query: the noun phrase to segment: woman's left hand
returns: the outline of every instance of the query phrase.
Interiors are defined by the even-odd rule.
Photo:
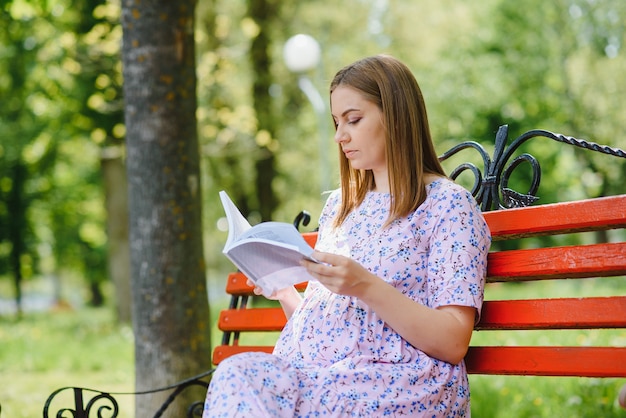
[[[350,258],[336,254],[314,251],[312,257],[321,263],[316,263],[309,261],[302,261],[303,265],[311,275],[332,292],[343,295],[360,297],[371,283],[378,278],[358,263]]]

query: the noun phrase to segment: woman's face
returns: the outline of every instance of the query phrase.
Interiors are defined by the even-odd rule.
[[[387,170],[385,151],[385,131],[382,112],[376,104],[366,99],[359,91],[347,86],[339,85],[332,93],[330,98],[331,104],[331,111],[336,127],[335,140],[341,147],[352,168],[359,170],[372,170],[376,179],[386,182]],[[377,180],[376,185],[382,184]]]

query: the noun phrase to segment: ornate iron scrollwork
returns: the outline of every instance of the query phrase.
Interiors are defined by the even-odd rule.
[[[525,133],[514,140],[507,147],[508,135],[508,125],[500,126],[496,135],[494,154],[492,159],[482,145],[474,141],[466,141],[456,145],[439,157],[440,161],[444,161],[464,149],[471,148],[475,149],[483,159],[485,178],[480,169],[471,163],[462,163],[451,172],[450,177],[455,180],[462,172],[469,170],[474,174],[474,183],[471,191],[483,211],[528,206],[540,198],[536,196],[541,177],[540,164],[534,156],[526,153],[519,155],[509,163],[508,162],[516,150],[524,143],[533,137],[545,137],[556,141],[586,149],[623,158],[626,158],[626,151],[619,149],[601,145],[588,141],[574,138],[544,130],[532,130]],[[508,188],[508,182],[513,171],[524,162],[529,163],[531,167],[533,176],[529,189],[525,194]]]
[[[118,416],[119,408],[117,401],[111,394],[90,389],[73,387],[64,387],[53,392],[48,398],[44,406],[43,413],[43,418],[48,418],[52,401],[58,394],[67,390],[72,390],[74,395],[74,403],[75,409],[65,408],[60,408],[54,416],[57,418],[64,418],[66,413],[72,414],[66,416],[73,418],[88,418],[91,416],[95,416],[99,418],[114,418]],[[84,406],[84,392],[93,392],[97,394]],[[91,415],[93,410],[94,415]]]
[[[43,411],[43,418],[88,418],[92,417],[103,418],[114,418],[118,417],[119,407],[117,402],[113,395],[117,396],[124,395],[130,395],[134,396],[155,393],[173,389],[173,391],[155,414],[153,418],[160,418],[179,394],[189,387],[194,386],[199,386],[204,389],[208,389],[208,383],[201,378],[211,375],[215,369],[212,369],[204,373],[166,387],[151,390],[136,392],[104,392],[91,389],[75,387],[66,387],[58,389],[51,394],[46,401]],[[74,395],[74,409],[63,407],[58,409],[50,415],[50,411],[56,410],[52,407],[52,402],[57,395],[67,390],[71,390]],[[186,418],[201,417],[204,403],[202,399],[201,400],[192,403],[188,408],[186,414]],[[85,405],[84,401],[86,392],[90,392],[95,394]]]
[[[305,226],[309,225],[311,218],[311,216],[309,212],[305,210],[302,210],[295,218],[293,222],[294,227],[299,230],[301,225]]]

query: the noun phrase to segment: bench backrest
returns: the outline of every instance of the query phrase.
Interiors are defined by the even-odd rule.
[[[494,243],[488,258],[487,283],[577,279],[620,276],[626,276],[626,242],[621,238],[616,242],[537,248],[507,250],[497,242],[521,238],[626,228],[626,195],[487,212],[484,214],[491,231]],[[552,346],[471,346],[465,360],[470,374],[510,374],[558,376],[626,377],[626,347]],[[476,326],[476,331],[509,330],[626,328],[626,294],[616,296],[573,298],[539,298],[528,300],[485,300],[480,322]],[[272,345],[240,345],[241,334],[252,332],[280,331],[286,320],[281,307],[253,307],[249,302],[253,296],[243,273],[231,273],[228,278],[226,291],[231,297],[231,305],[220,313],[218,328],[224,332],[222,344],[213,349],[213,362],[217,364],[230,355],[245,351],[272,351]],[[316,233],[303,233],[306,240],[313,246],[317,237]],[[305,283],[298,287],[304,289]]]

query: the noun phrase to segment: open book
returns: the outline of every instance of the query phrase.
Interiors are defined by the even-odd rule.
[[[277,290],[303,282],[315,279],[299,263],[304,258],[314,261],[311,257],[313,249],[304,239],[294,225],[282,222],[265,222],[251,226],[224,190],[219,194],[228,222],[228,236],[223,252],[244,274],[263,290],[263,295],[268,296]]]

